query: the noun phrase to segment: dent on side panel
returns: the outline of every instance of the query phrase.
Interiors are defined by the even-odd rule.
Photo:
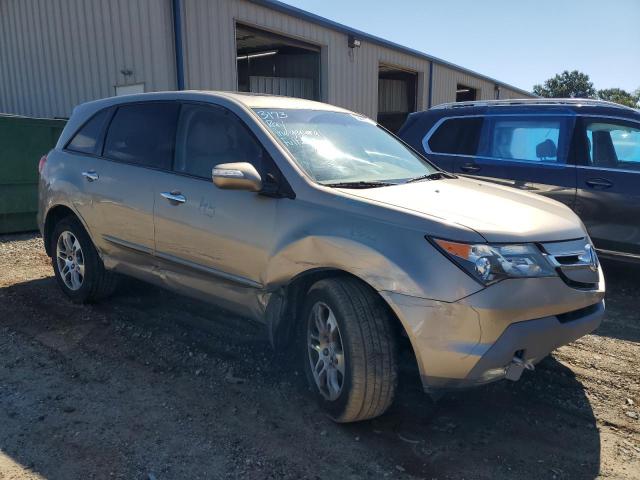
[[[348,272],[364,280],[377,290],[388,290],[395,291],[402,289],[415,292],[419,291],[419,287],[410,276],[395,265],[388,259],[372,248],[348,238],[309,235],[288,245],[283,249],[271,260],[266,274],[267,282],[266,287],[270,289],[306,271],[320,268],[334,268]]]
[[[476,292],[482,287],[436,250],[425,238],[425,233],[433,230],[426,220],[412,218],[413,224],[409,225],[401,212],[388,212],[368,206],[367,213],[377,213],[375,217],[355,213],[349,209],[355,204],[360,207],[360,202],[354,202],[337,208],[318,205],[308,208],[302,200],[282,204],[276,224],[289,226],[277,232],[267,267],[261,278],[261,282],[270,292],[306,271],[317,269],[337,269],[353,274],[378,291],[390,291],[418,297],[454,301]]]

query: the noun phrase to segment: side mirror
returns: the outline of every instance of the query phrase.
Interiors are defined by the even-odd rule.
[[[237,163],[228,163],[216,165],[212,171],[213,182],[218,188],[236,190],[245,190],[254,192],[258,192],[262,190],[262,180],[258,172],[252,164],[245,162],[239,162]]]

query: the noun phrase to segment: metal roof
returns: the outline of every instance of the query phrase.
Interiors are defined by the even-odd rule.
[[[107,106],[146,101],[197,100],[205,100],[210,97],[227,99],[240,103],[249,108],[299,109],[304,109],[354,113],[349,110],[330,104],[304,99],[270,94],[230,91],[200,90],[183,90],[179,91],[170,91],[150,92],[110,97],[86,102],[81,104],[76,108],[96,111]]]
[[[613,102],[594,99],[576,98],[529,98],[525,99],[486,100],[459,102],[450,102],[437,105],[431,109],[441,109],[471,107],[493,106],[536,105],[555,105],[560,106],[564,105],[579,106],[602,106],[625,109],[635,112],[636,109],[620,104]]]
[[[347,26],[312,13],[276,0],[249,0],[250,2],[300,19],[305,20],[348,35],[353,35],[354,37],[411,55],[472,75],[526,95],[533,95],[532,93],[501,81],[420,51],[399,44],[367,33]]]

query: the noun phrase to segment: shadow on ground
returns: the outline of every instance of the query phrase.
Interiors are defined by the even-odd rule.
[[[435,403],[422,393],[412,361],[403,361],[401,388],[393,408],[381,418],[352,425],[336,425],[323,416],[301,385],[301,376],[288,352],[273,352],[263,339],[263,328],[216,311],[211,307],[135,281],[127,281],[112,300],[93,306],[76,306],[65,300],[50,277],[0,289],[0,449],[15,462],[49,479],[100,478],[189,478],[441,478],[595,478],[599,472],[600,439],[591,407],[573,372],[549,357],[518,383],[501,383],[445,396]]]

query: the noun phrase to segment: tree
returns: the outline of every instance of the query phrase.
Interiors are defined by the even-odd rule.
[[[635,93],[631,93],[619,88],[611,88],[609,89],[602,89],[597,92],[597,96],[599,99],[613,102],[628,106],[634,108],[640,108],[640,88]]]
[[[533,87],[533,93],[541,97],[554,98],[595,98],[596,91],[588,75],[576,70],[570,72],[566,70],[565,71],[545,81],[543,85],[538,84]]]

